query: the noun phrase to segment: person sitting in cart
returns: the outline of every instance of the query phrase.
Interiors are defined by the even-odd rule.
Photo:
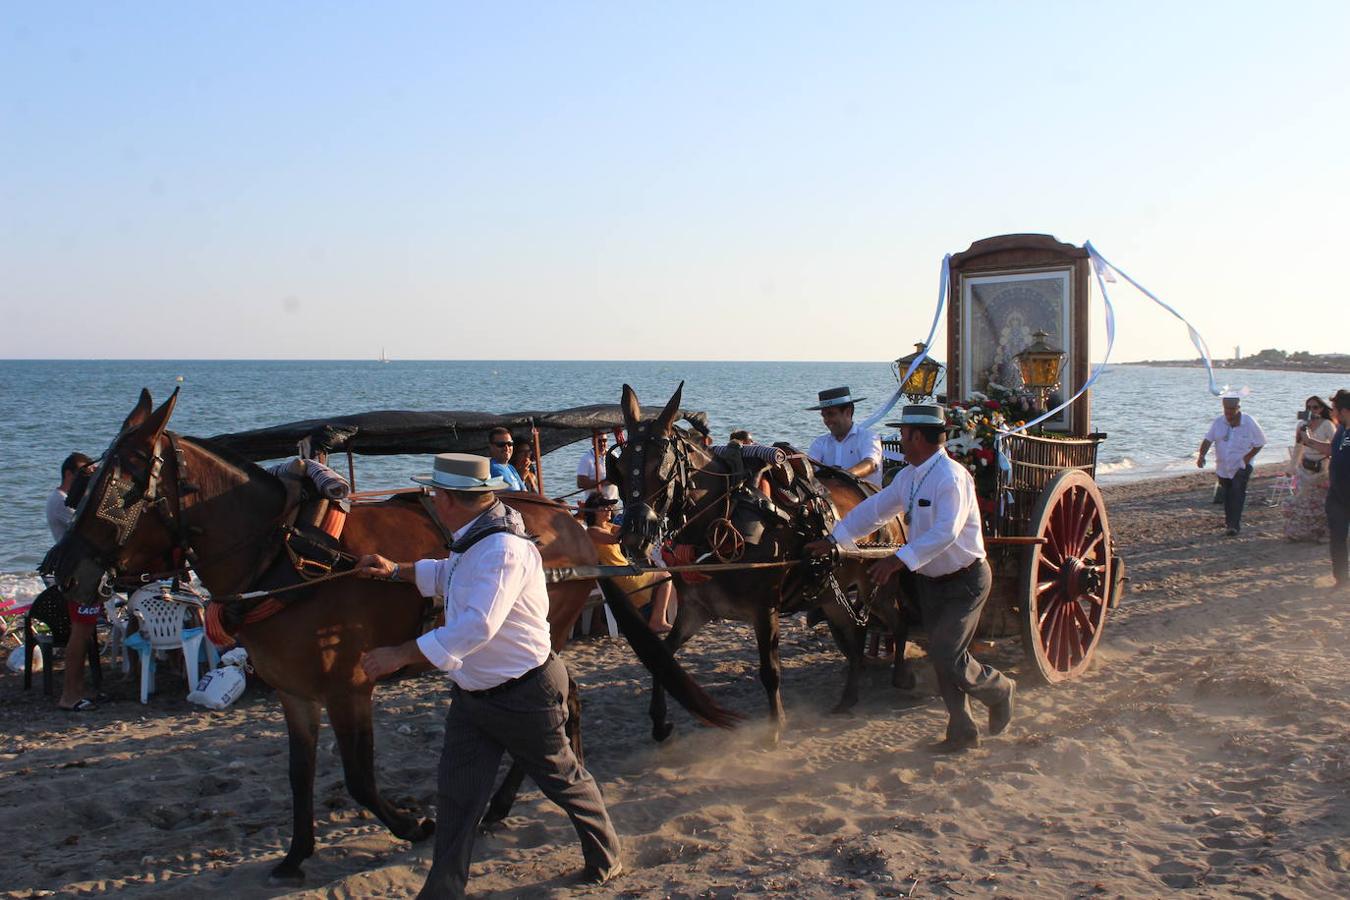
[[[596,432],[595,445],[588,445],[578,464],[576,482],[578,489],[584,490],[588,499],[606,479],[606,453],[608,440],[605,432]]]
[[[859,427],[853,422],[855,402],[867,398],[852,398],[849,387],[843,386],[818,392],[818,404],[807,409],[818,410],[828,431],[813,441],[807,455],[815,461],[844,470],[880,488],[882,484],[882,451],[880,437],[870,430]]]
[[[511,460],[515,444],[510,430],[501,426],[492,428],[488,437],[491,476],[502,478],[507,485],[508,490],[524,492],[528,489],[521,475],[512,464]]]
[[[967,694],[989,707],[988,728],[992,736],[1004,731],[1012,717],[1015,682],[991,666],[979,662],[968,652],[993,580],[987,563],[974,481],[969,471],[946,453],[946,410],[940,405],[905,405],[900,422],[902,447],[909,463],[885,489],[859,504],[835,526],[830,537],[807,544],[806,553],[818,556],[829,554],[836,545],[856,550],[855,541],[875,531],[884,522],[903,513],[909,542],[894,554],[872,565],[870,576],[879,585],[906,568],[914,574],[911,585],[928,635],[928,652],[949,717],[945,739],[934,748],[941,752],[959,752],[979,745],[978,728],[968,709]]]
[[[617,487],[607,483],[583,502],[583,516],[589,536],[596,547],[602,566],[622,566],[630,563],[619,544],[619,528],[613,523],[613,510],[620,502]],[[651,572],[639,575],[614,577],[613,581],[628,594],[634,606],[640,609],[650,604],[649,626],[656,634],[666,634],[672,629],[666,618],[673,590],[671,575]]]

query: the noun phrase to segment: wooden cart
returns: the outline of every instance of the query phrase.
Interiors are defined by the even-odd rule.
[[[1046,425],[1047,437],[1018,433],[1001,439],[1007,465],[998,474],[997,498],[985,522],[985,536],[994,582],[981,622],[980,637],[990,639],[1020,636],[1033,672],[1046,682],[1061,682],[1085,672],[1101,639],[1109,610],[1119,603],[1125,587],[1125,566],[1116,551],[1105,505],[1095,480],[1098,447],[1107,435],[1090,431],[1090,398],[1087,392]],[[951,299],[948,322],[948,399],[967,399],[997,379],[1009,379],[1011,357],[1029,345],[1034,331],[1045,331],[1066,356],[1059,396],[1070,397],[1087,380],[1089,263],[1087,251],[1045,235],[1006,235],[979,241],[951,259]],[[1057,406],[1060,400],[1052,394],[1048,405]]]

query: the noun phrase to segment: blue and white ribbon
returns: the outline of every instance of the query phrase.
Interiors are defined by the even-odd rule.
[[[927,338],[924,343],[924,349],[911,363],[908,369],[900,379],[899,387],[882,407],[858,425],[863,429],[869,429],[886,417],[902,397],[904,385],[923,360],[927,358],[932,346],[932,342],[941,319],[948,295],[950,276],[950,253],[943,257],[941,268],[939,294],[936,310]]]

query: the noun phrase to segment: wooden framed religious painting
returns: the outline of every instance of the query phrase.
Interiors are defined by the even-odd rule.
[[[1026,389],[1016,357],[1033,343],[1036,331],[1046,332],[1046,343],[1066,353],[1058,386],[1045,397],[1047,408],[1057,407],[1086,381],[1088,366],[1088,254],[1081,248],[1061,243],[1048,235],[1007,235],[976,242],[966,251],[951,257],[951,301],[948,324],[949,395],[952,400],[966,401],[976,392],[988,394],[1001,388],[1018,392]],[[1088,434],[1088,399],[1086,395],[1045,422],[1045,428],[1077,435]]]

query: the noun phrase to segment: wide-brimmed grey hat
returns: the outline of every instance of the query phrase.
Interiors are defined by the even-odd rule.
[[[818,410],[830,407],[859,402],[866,399],[865,397],[853,398],[848,387],[842,386],[818,392],[818,405],[808,407],[807,411]]]
[[[886,423],[887,427],[898,427],[902,425],[915,425],[946,426],[946,409],[940,404],[907,404],[902,409],[902,415],[899,421]]]
[[[456,453],[442,453],[435,456],[433,472],[428,475],[412,475],[412,481],[420,484],[452,491],[477,492],[510,489],[505,479],[491,476],[491,463],[488,458],[472,454]]]

